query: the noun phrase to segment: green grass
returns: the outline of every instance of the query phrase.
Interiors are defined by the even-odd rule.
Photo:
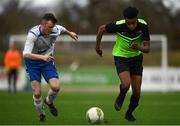
[[[126,99],[121,111],[119,112],[114,111],[113,104],[114,104],[114,100],[117,94],[108,92],[109,93],[98,93],[92,92],[94,93],[88,92],[84,93],[72,92],[62,92],[57,98],[55,103],[60,111],[60,116],[54,118],[48,111],[47,107],[45,107],[46,111],[47,118],[46,122],[42,123],[38,122],[38,115],[33,105],[32,96],[30,92],[19,92],[15,95],[11,94],[11,95],[6,92],[0,91],[0,124],[19,124],[23,125],[30,124],[37,125],[41,124],[66,125],[78,125],[82,124],[84,125],[89,124],[86,119],[86,112],[90,107],[95,106],[100,107],[104,111],[105,115],[105,120],[107,121],[106,125],[112,125],[116,124],[129,125],[134,124],[139,125],[143,124],[144,125],[155,125],[162,124],[160,125],[180,124],[180,92],[162,93],[143,93],[141,98],[140,105],[134,114],[137,118],[137,122],[129,122],[124,119],[124,114],[127,108],[129,102],[130,94],[127,95]]]

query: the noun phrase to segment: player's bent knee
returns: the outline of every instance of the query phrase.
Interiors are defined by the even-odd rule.
[[[52,86],[51,84],[51,89],[56,92],[59,92],[60,88],[60,85],[58,84]]]
[[[58,92],[60,89],[60,84],[58,79],[54,78],[53,78],[49,80],[49,84],[52,90],[56,92]]]
[[[124,84],[122,83],[120,87],[120,90],[123,91],[127,92],[129,90],[130,86],[130,84]]]

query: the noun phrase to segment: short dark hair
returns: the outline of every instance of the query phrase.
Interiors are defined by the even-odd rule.
[[[55,16],[51,13],[46,13],[46,15],[45,13],[41,19],[42,20],[47,20],[47,21],[51,20],[53,24],[56,24],[57,22],[57,20]]]
[[[135,18],[137,18],[139,12],[137,8],[135,7],[130,6],[128,7],[125,9],[124,8],[123,14],[124,18],[130,19]]]

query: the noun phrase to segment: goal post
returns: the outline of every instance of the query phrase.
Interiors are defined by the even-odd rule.
[[[161,48],[162,46],[161,51],[161,57],[162,55],[161,60],[161,66],[163,69],[167,69],[168,67],[168,40],[166,35],[152,35],[150,36],[151,42],[156,41],[161,41]]]
[[[152,48],[158,48],[155,50],[159,51],[158,54],[162,55],[159,57],[162,57],[157,59],[161,61],[159,66],[146,66],[144,67],[143,78],[142,90],[147,91],[171,91],[180,90],[180,68],[173,68],[168,66],[168,40],[166,35],[161,34],[159,35],[150,35]],[[112,80],[111,76],[101,75],[93,75],[87,74],[87,76],[86,77],[84,73],[83,83],[88,83],[89,80],[96,80],[98,84],[105,83],[112,83],[107,81],[109,79],[108,78]],[[78,43],[85,43],[89,44],[89,43],[93,45],[93,52],[94,50],[96,39],[96,35],[78,35]],[[9,41],[10,44],[17,42],[23,45],[24,45],[27,36],[25,35],[11,35]],[[78,79],[76,78],[80,78],[78,75],[76,77],[72,77],[70,73],[66,74],[63,74],[62,79],[63,83],[69,82],[79,82],[82,80]],[[113,35],[103,35],[102,42],[103,43],[113,45],[115,41],[115,36]],[[65,35],[61,35],[61,36],[57,38],[57,45],[59,42],[63,43],[67,43],[72,42],[72,40],[69,36]],[[87,53],[86,49],[82,54],[86,54]],[[155,60],[152,56],[150,60],[151,61]],[[105,46],[110,50],[111,50],[110,46]],[[75,63],[71,66],[75,65],[74,69],[78,63]],[[91,56],[95,54],[92,54],[92,50],[90,50]],[[153,53],[153,50],[152,52],[147,55],[150,55]],[[74,55],[76,53],[72,52],[73,56]],[[117,75],[112,75],[116,78]],[[77,80],[73,80],[73,79],[77,79]],[[157,45],[155,44],[158,43]],[[86,47],[89,48],[91,47]],[[104,61],[106,60],[105,58]]]
[[[162,34],[158,35],[150,35],[151,41],[152,42],[156,41],[160,41],[161,43],[162,50],[161,51],[161,67],[165,69],[166,68],[168,67],[168,56],[167,52],[168,54],[167,36]],[[78,38],[78,42],[96,42],[96,35],[79,35]],[[10,45],[15,42],[15,41],[24,43],[26,39],[27,35],[11,35],[9,41],[9,43]],[[102,40],[104,42],[115,42],[115,36],[113,35],[103,35]],[[60,35],[62,36],[58,37],[57,42],[72,42],[72,40],[69,36],[65,35]]]

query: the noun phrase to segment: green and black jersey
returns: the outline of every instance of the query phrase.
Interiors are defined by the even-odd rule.
[[[115,44],[112,52],[113,56],[118,56],[128,58],[134,57],[140,55],[142,53],[141,51],[132,49],[130,46],[132,42],[135,43],[139,44],[137,45],[142,45],[143,41],[149,41],[150,39],[150,37],[148,27],[146,22],[142,19],[138,19],[137,27],[133,30],[133,31],[128,28],[126,24],[125,20],[121,20],[114,22],[116,23],[111,23],[106,25],[106,31],[109,33],[115,33],[116,35],[116,44]]]

